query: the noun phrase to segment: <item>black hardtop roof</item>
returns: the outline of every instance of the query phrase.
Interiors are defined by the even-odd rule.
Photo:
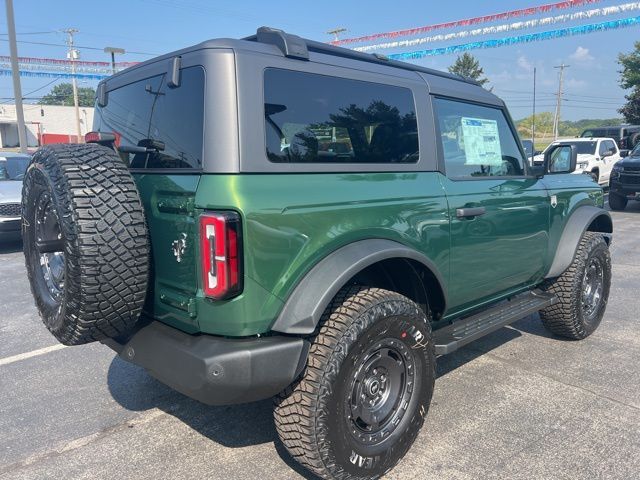
[[[251,50],[266,53],[272,53],[272,46],[265,50],[265,43],[276,44],[264,40],[264,36],[260,37],[261,32],[273,32],[285,39],[294,39],[305,44],[307,51],[381,65],[404,70],[424,73],[430,75],[480,86],[476,81],[453,74],[408,63],[389,59],[382,55],[364,53],[312,40],[304,39],[287,33],[283,31],[266,27],[260,27],[257,34],[241,39],[222,38],[206,40],[198,44],[152,58],[115,74],[108,78],[113,78],[123,76],[141,67],[198,50],[226,48],[236,50]]]

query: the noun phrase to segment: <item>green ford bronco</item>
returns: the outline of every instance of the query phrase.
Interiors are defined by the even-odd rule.
[[[611,217],[603,208],[603,191],[586,175],[570,175],[576,164],[575,146],[561,145],[546,152],[544,166],[530,167],[504,102],[475,83],[456,76],[299,38],[276,29],[260,28],[255,36],[240,40],[215,39],[141,63],[99,83],[94,125],[85,145],[43,146],[34,156],[24,180],[24,252],[33,295],[45,325],[62,344],[74,345],[100,341],[177,391],[212,406],[275,398],[275,425],[281,441],[294,459],[324,479],[375,479],[385,474],[403,457],[416,438],[432,399],[438,357],[537,311],[548,330],[568,339],[583,339],[595,331],[606,309],[611,279]]]

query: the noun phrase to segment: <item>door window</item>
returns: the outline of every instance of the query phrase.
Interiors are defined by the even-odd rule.
[[[435,97],[434,104],[439,127],[439,139],[442,149],[446,173],[449,178],[465,178],[519,176],[525,175],[525,160],[507,120],[501,109]]]

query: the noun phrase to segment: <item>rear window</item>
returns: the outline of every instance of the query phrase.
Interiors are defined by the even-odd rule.
[[[204,70],[200,67],[190,67],[182,70],[179,88],[169,88],[167,74],[162,74],[133,83],[108,92],[108,101],[105,107],[96,106],[93,127],[95,131],[115,133],[121,147],[125,146],[146,147],[154,151],[146,153],[137,152],[120,154],[124,161],[133,168],[201,168],[203,144],[204,98]]]
[[[266,138],[266,153],[272,163],[416,163],[419,157],[418,136],[414,99],[411,89],[342,78],[277,69],[266,69],[264,83]]]

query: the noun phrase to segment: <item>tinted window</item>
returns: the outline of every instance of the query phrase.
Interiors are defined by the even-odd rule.
[[[119,140],[121,146],[141,146],[151,148],[154,152],[146,153],[120,153],[124,160],[133,168],[200,168],[202,162],[204,107],[204,70],[200,67],[191,67],[181,70],[181,82],[179,88],[169,88],[167,84],[167,75],[163,74],[130,84],[108,92],[108,104],[105,108],[97,105],[94,123],[94,130],[104,132],[114,132]]]
[[[615,143],[611,140],[606,140],[602,142],[601,147],[601,154],[604,153],[611,151],[616,152],[616,148]]]
[[[23,180],[25,174],[31,158],[27,156],[13,156],[11,157],[0,157],[0,181],[5,180]]]
[[[334,77],[268,68],[265,72],[265,93],[266,151],[271,162],[309,163],[416,163],[419,157],[417,126],[414,102],[411,90],[404,88]]]
[[[502,111],[498,109],[456,101],[436,98],[434,102],[439,128],[439,133],[445,164],[446,173],[450,177],[516,176],[524,175],[524,160],[516,139]]]
[[[590,130],[586,130],[582,133],[581,137],[588,138],[597,137],[601,137],[606,135],[606,130],[604,129],[594,129]]]

